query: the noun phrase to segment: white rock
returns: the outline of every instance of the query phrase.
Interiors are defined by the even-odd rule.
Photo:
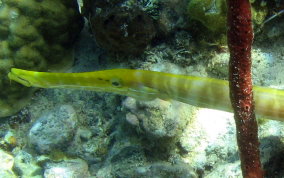
[[[51,163],[47,164],[46,168],[44,172],[44,177],[47,178],[89,178],[90,176],[88,169],[88,164],[84,161],[81,159],[76,159],[72,160],[67,160],[63,162],[57,163]]]

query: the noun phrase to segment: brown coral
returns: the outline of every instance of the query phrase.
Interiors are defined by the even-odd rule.
[[[0,77],[0,117],[8,116],[16,112],[26,105],[28,100],[34,89],[25,88],[8,80],[7,74],[11,67],[15,67],[33,70],[48,70],[61,69],[72,64],[73,60],[72,51],[72,44],[81,29],[83,24],[83,20],[78,11],[76,1],[74,0],[52,0],[46,1],[24,0],[1,0],[0,3]]]
[[[104,11],[95,15],[95,16],[91,18],[91,29],[93,30],[97,43],[109,51],[126,54],[139,54],[144,51],[144,50],[154,37],[156,33],[155,27],[152,18],[143,11],[137,8],[131,9],[120,7],[111,9],[110,11]]]

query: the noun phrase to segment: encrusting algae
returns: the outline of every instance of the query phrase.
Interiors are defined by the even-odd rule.
[[[228,81],[210,78],[183,75],[179,75],[167,73],[151,71],[126,69],[116,69],[91,72],[77,73],[54,73],[29,71],[20,69],[12,68],[11,72],[8,75],[9,79],[17,82],[29,87],[52,88],[66,88],[86,90],[91,90],[101,92],[108,92],[133,97],[140,100],[152,100],[156,98],[165,99],[172,99],[199,107],[215,109],[232,112],[229,91]],[[255,107],[256,114],[269,119],[284,121],[284,90],[254,86],[253,89],[254,91]]]

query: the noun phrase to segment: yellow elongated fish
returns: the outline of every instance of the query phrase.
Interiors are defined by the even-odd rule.
[[[196,106],[232,112],[231,103],[230,104],[228,81],[210,78],[181,75],[159,72],[141,70],[121,69],[104,70],[100,71],[79,73],[59,73],[37,72],[12,68],[8,76],[10,79],[20,83],[28,87],[53,88],[69,88],[87,90],[91,90],[101,92],[109,92],[133,97],[137,99],[150,100],[157,98],[166,99],[173,99]],[[271,119],[284,121],[284,91],[276,89],[253,86],[254,93],[255,107],[256,114]]]

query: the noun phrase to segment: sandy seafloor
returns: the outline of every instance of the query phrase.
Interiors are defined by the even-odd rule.
[[[116,177],[197,177],[218,178],[241,177],[240,163],[237,150],[233,114],[221,111],[199,108],[171,100],[167,101],[157,99],[153,101],[138,101],[132,98],[106,93],[98,93],[90,91],[63,89],[40,89],[34,95],[29,105],[2,126],[1,133],[11,152],[9,153],[1,151],[0,156],[3,161],[0,165],[0,176],[43,177],[51,178],[55,175],[63,175],[57,177],[97,177],[101,178]],[[221,53],[214,53],[209,56],[199,54],[195,54],[194,60],[189,66],[185,65],[187,51],[179,51],[171,48],[169,44],[163,43],[153,48],[149,48],[140,59],[136,58],[123,60],[110,57],[96,45],[94,41],[85,29],[80,36],[75,48],[75,62],[73,68],[67,72],[78,72],[117,68],[136,68],[182,74],[226,78],[227,64],[229,56],[227,50]],[[284,88],[284,40],[283,35],[266,41],[256,41],[253,50],[253,76],[255,84],[270,87]],[[283,122],[262,119],[259,123],[259,131],[261,160],[268,177],[283,177],[284,173],[283,158],[284,160]]]

